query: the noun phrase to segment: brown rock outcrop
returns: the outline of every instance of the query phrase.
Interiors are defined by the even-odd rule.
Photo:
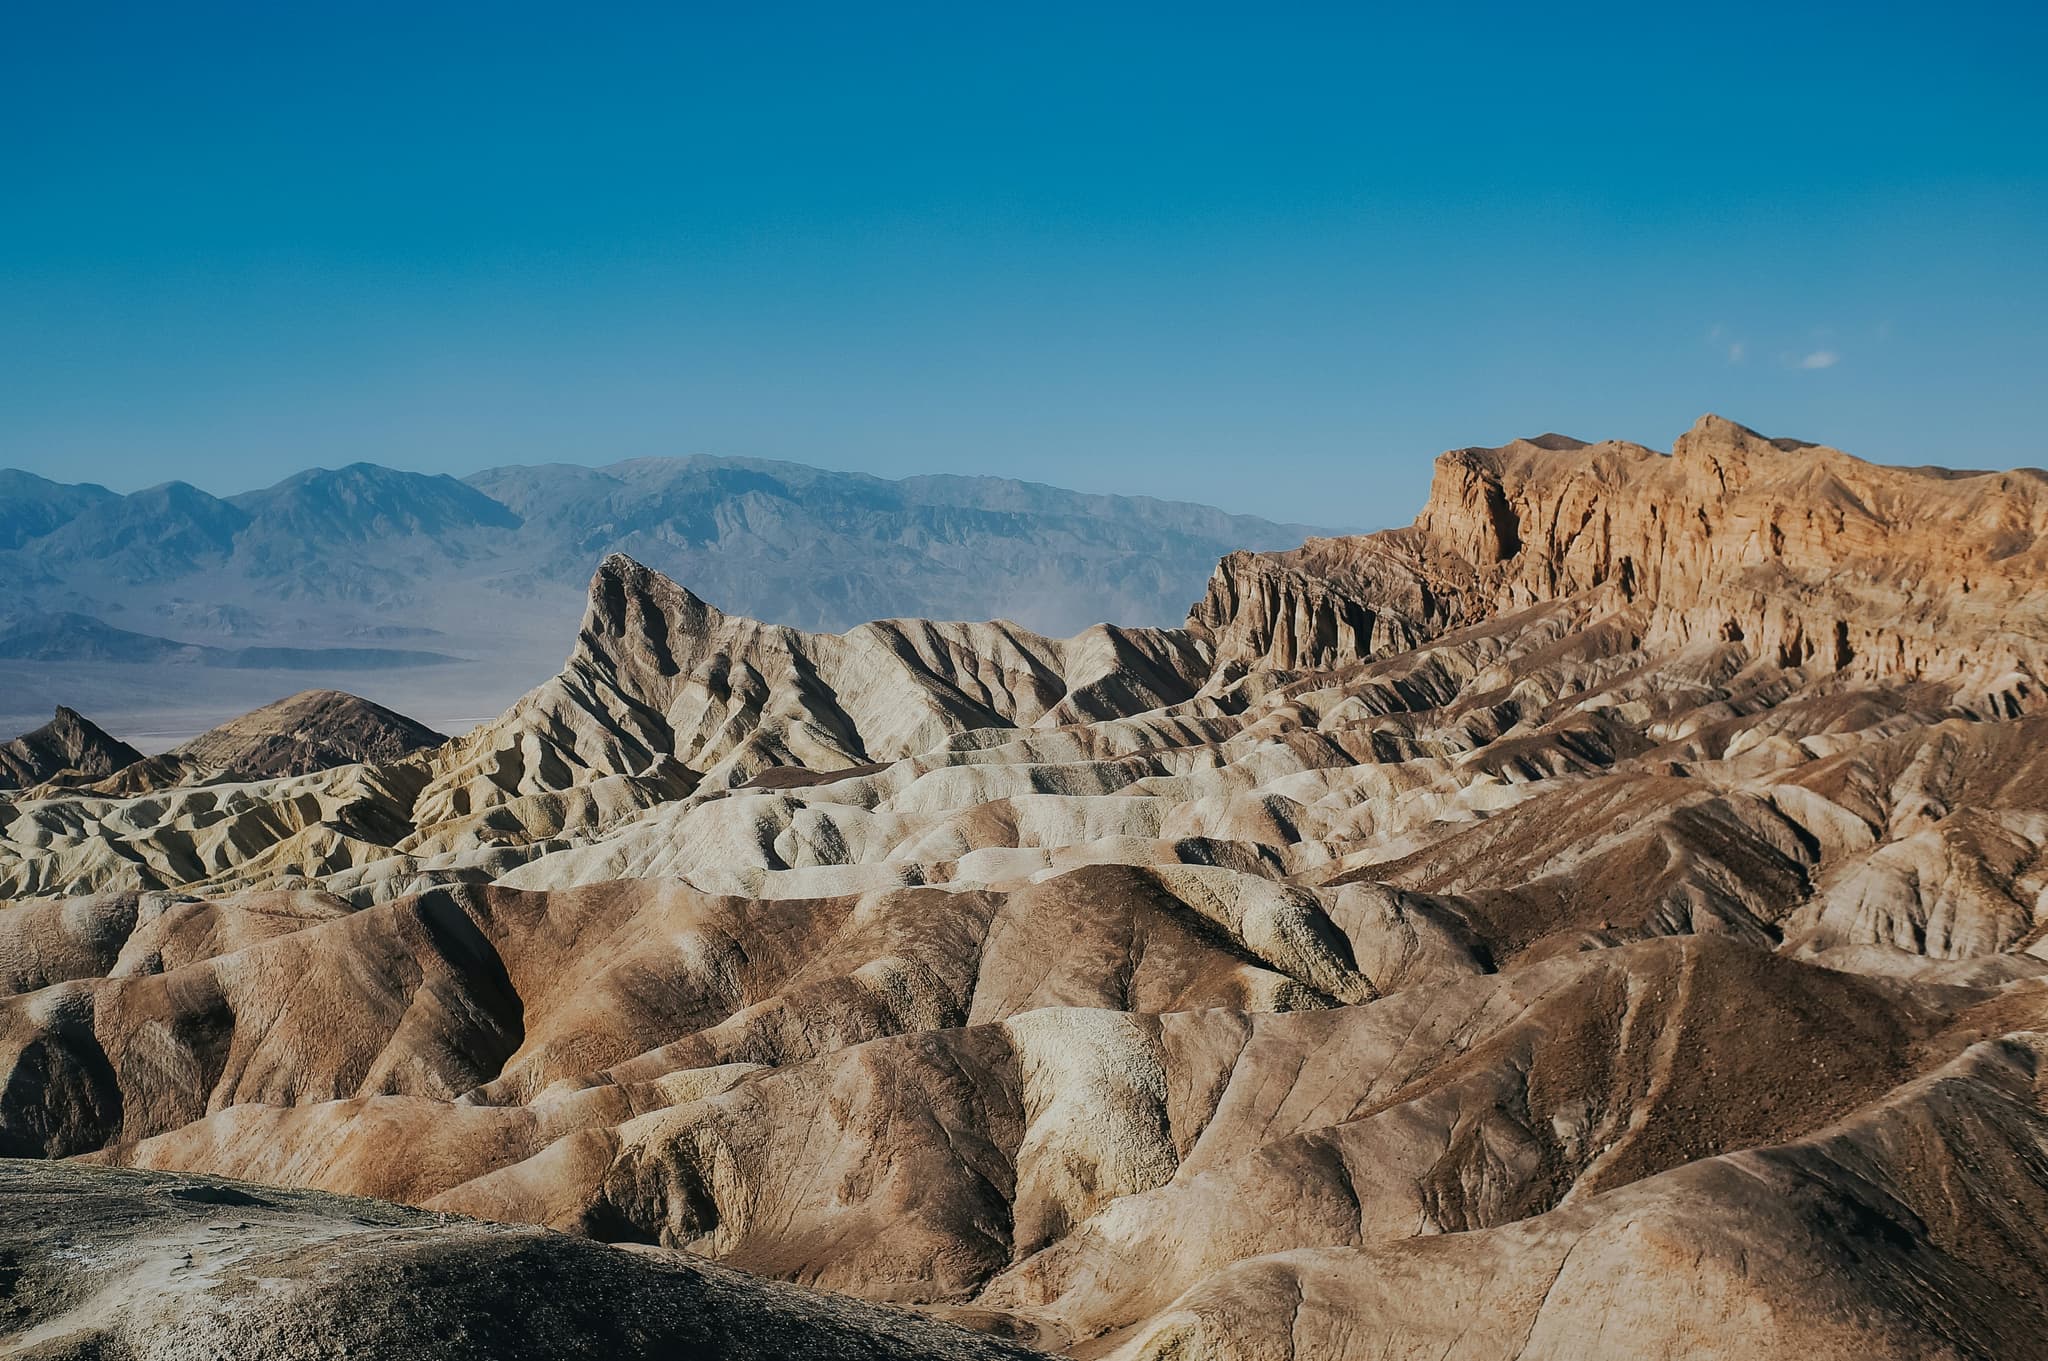
[[[0,1149],[386,1199],[574,1233],[917,1309],[1079,1359],[2038,1356],[2048,1332],[2048,714],[2042,713],[2044,476],[1882,468],[1708,418],[1672,454],[1554,437],[1444,455],[1429,506],[1410,528],[1225,560],[1186,629],[1045,639],[1008,626],[888,622],[817,636],[729,616],[624,558],[606,561],[565,671],[476,734],[401,759],[259,781],[45,790],[1,804],[0,1029]],[[481,1228],[457,1226],[446,1251],[467,1262]]]
[[[1291,554],[1237,554],[1225,560],[1191,622],[1216,635],[1219,660],[1280,669],[1315,669],[1408,648],[1448,630],[1537,604],[1605,589],[1625,602],[1642,602],[1646,643],[1655,649],[1729,640],[1761,662],[1875,680],[1970,678],[1989,689],[2018,669],[2039,675],[2048,646],[2037,586],[2048,566],[2048,475],[2035,470],[1969,474],[1878,466],[1822,446],[1766,437],[1718,417],[1706,416],[1665,455],[1627,442],[1588,445],[1554,436],[1440,456],[1428,504],[1410,529],[1349,539],[1315,540]]]
[[[799,1356],[829,1361],[1028,1361],[1036,1352],[926,1318],[751,1277],[684,1254],[651,1249],[630,1253],[556,1234],[422,1213],[367,1200],[194,1178],[0,1161],[0,1254],[8,1264],[4,1313],[6,1354],[60,1361],[103,1361],[111,1357],[202,1356],[272,1361],[334,1355],[380,1361],[429,1356],[472,1361],[522,1361],[597,1353],[627,1361],[696,1357],[773,1361]]]
[[[0,745],[0,788],[29,788],[54,779],[65,778],[81,783],[103,778],[143,758],[141,752],[110,735],[72,709],[60,706],[50,723]]]
[[[333,690],[309,690],[287,697],[213,729],[176,747],[171,754],[195,771],[247,780],[305,774],[349,764],[395,761],[411,753],[441,746],[448,738],[407,717],[360,697]]]

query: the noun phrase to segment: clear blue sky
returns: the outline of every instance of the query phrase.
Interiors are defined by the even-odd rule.
[[[972,5],[102,5],[41,3],[10,8],[0,62],[0,464],[127,489],[178,476],[222,493],[358,458],[425,470],[697,452],[777,457],[877,472],[1000,471],[1091,489],[1160,493],[1310,522],[1389,523],[1413,515],[1435,450],[1553,429],[1664,446],[1703,410],[1894,462],[2048,464],[2048,7],[2035,4],[1600,6]]]

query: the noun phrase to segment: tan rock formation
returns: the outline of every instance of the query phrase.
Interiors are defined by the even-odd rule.
[[[2039,712],[2048,627],[2048,478],[1885,468],[1707,418],[1671,454],[1553,437],[1443,456],[1429,505],[1411,528],[1225,560],[1186,629],[1044,639],[1010,626],[889,622],[822,636],[736,619],[623,558],[605,562],[568,666],[497,721],[428,753],[281,779],[33,791],[0,807],[0,1075],[0,1151],[349,1193],[709,1257],[760,1275],[906,1305],[1084,1359],[2048,1354],[2048,1114],[2038,1076],[2048,1015],[2048,716]]]
[[[220,726],[172,749],[190,769],[247,780],[305,774],[344,765],[397,760],[415,751],[438,747],[447,740],[445,736],[371,701],[335,690],[309,690],[287,697]]]

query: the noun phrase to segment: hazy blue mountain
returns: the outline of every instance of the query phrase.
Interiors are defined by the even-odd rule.
[[[233,551],[235,535],[249,524],[249,517],[233,505],[188,484],[174,481],[126,496],[94,503],[44,536],[27,541],[19,548],[53,575],[78,574],[91,581],[106,581],[134,585],[183,577],[224,563]]]
[[[555,465],[496,468],[459,480],[361,464],[296,473],[273,486],[223,499],[177,481],[127,496],[10,473],[0,480],[0,562],[31,595],[14,605],[102,616],[143,605],[187,630],[211,617],[236,620],[235,636],[273,635],[363,638],[365,630],[437,626],[437,603],[475,588],[511,600],[544,598],[560,587],[579,594],[605,552],[628,551],[729,610],[812,628],[843,628],[875,616],[1006,617],[1061,633],[1095,622],[1177,622],[1224,551],[1291,545],[1309,531],[1184,502],[1084,494],[1006,478],[937,476],[892,480],[778,462],[697,458],[633,460],[601,468]],[[293,605],[329,605],[324,618]]]
[[[375,669],[440,665],[464,660],[441,653],[379,647],[224,647],[186,642],[117,628],[96,618],[70,611],[0,619],[0,660],[34,662],[91,662],[121,664],[184,665],[289,671],[336,669]]]
[[[1237,546],[1291,547],[1312,531],[1184,502],[1087,494],[1005,478],[940,476],[893,480],[774,461],[699,458],[633,460],[601,468],[555,465],[497,468],[466,480],[521,517],[522,571],[540,579],[582,581],[605,551],[625,551],[729,610],[810,629],[839,629],[876,617],[1009,618],[1050,632],[1067,633],[1103,620],[1136,624],[1179,622],[1221,555]]]
[[[272,543],[363,543],[376,539],[417,535],[441,535],[482,528],[507,530],[519,528],[520,518],[491,497],[450,476],[419,474],[361,462],[337,470],[313,469],[298,473],[268,488],[231,497],[230,502],[250,517],[250,529],[241,536],[244,552],[253,538]]]
[[[0,659],[37,662],[68,662],[208,664],[226,653],[223,649],[185,643],[113,627],[92,616],[69,611],[32,614],[0,621]]]
[[[177,481],[129,495],[0,471],[0,609],[13,617],[0,641],[0,721],[42,719],[87,679],[103,714],[147,721],[175,710],[178,729],[225,709],[225,672],[257,665],[293,679],[368,694],[448,728],[490,713],[554,671],[571,641],[592,570],[608,551],[625,551],[729,611],[810,629],[840,630],[875,617],[1008,618],[1047,633],[1070,634],[1092,623],[1177,624],[1227,551],[1293,547],[1312,530],[1179,501],[1085,494],[1003,477],[928,476],[896,480],[769,461],[694,457],[632,460],[603,467],[555,465],[496,467],[459,480],[365,464],[301,471],[269,487],[223,498]],[[434,653],[382,645],[432,636]]]
[[[16,549],[29,540],[44,536],[92,507],[120,499],[116,493],[94,484],[65,485],[16,469],[0,469],[0,550]]]

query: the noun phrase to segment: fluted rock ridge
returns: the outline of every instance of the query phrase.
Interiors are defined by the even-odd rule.
[[[59,705],[51,722],[0,745],[0,788],[28,788],[66,774],[85,780],[103,778],[143,758],[139,750],[113,737],[73,709]]]
[[[1409,528],[1346,539],[1317,539],[1288,554],[1235,554],[1223,561],[1190,624],[1214,637],[1220,662],[1238,668],[1318,669],[1405,649],[1451,629],[1543,603],[1601,591],[1632,610],[1649,646],[1732,641],[1760,662],[1869,679],[1971,681],[1992,689],[2009,673],[2043,674],[2048,622],[2037,587],[2048,567],[2048,475],[2034,469],[1985,474],[1876,465],[1824,446],[1765,436],[1711,414],[1678,439],[1670,455],[1622,441],[1587,444],[1553,435],[1440,455],[1427,505]]]
[[[1095,626],[1070,639],[1050,639],[1008,622],[875,621],[841,634],[810,633],[724,613],[665,576],[617,553],[600,564],[574,651],[559,676],[530,693],[502,718],[453,743],[421,801],[419,820],[437,825],[513,799],[607,776],[657,777],[675,790],[732,787],[774,768],[849,769],[929,750],[966,731],[1082,723],[1140,712],[1188,700],[1209,673],[1206,642],[1183,631]]]

